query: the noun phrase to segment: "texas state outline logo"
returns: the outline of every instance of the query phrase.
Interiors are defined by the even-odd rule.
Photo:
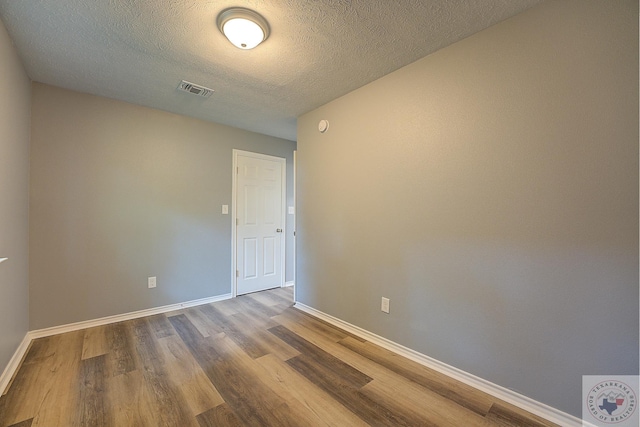
[[[583,376],[583,391],[585,400],[583,404],[583,421],[599,426],[614,425],[622,427],[627,425],[638,426],[638,416],[637,411],[638,399],[638,376]]]

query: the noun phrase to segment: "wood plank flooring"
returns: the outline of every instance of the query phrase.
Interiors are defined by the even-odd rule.
[[[0,399],[0,427],[71,426],[218,426],[549,426],[553,424],[310,316],[292,307],[292,288],[283,288],[242,296],[235,299],[34,340],[8,390]]]

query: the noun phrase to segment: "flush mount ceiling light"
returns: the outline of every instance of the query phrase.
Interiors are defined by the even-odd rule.
[[[232,44],[241,49],[252,49],[268,38],[269,34],[269,27],[267,21],[259,14],[251,10],[243,8],[230,8],[221,12],[217,19],[217,24],[219,29],[228,39]]]

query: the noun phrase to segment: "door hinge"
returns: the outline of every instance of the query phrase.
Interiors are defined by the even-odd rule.
[[[239,270],[236,270],[236,277],[239,277]]]
[[[239,225],[239,220],[240,219],[236,218],[236,226]]]

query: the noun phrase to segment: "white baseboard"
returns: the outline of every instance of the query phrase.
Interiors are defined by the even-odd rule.
[[[29,347],[31,340],[28,336],[28,333],[27,333],[20,344],[0,377],[0,396],[4,394],[14,374],[17,370],[21,363]]]
[[[92,327],[104,325],[168,312],[224,300],[232,298],[231,293],[222,295],[195,300],[132,312],[85,321],[31,331],[27,335],[34,339],[64,333]]]
[[[574,416],[520,394],[514,391],[501,386],[454,367],[406,347],[380,336],[299,302],[295,302],[294,307],[323,320],[370,342],[437,371],[486,393],[561,426],[583,426],[583,421]]]
[[[232,298],[230,293],[217,296],[205,298],[132,312],[95,319],[30,331],[25,336],[22,342],[14,354],[9,363],[0,377],[0,395],[4,394],[11,379],[18,368],[32,340],[45,337],[97,326],[98,326],[164,313],[191,307],[207,304]]]
[[[289,282],[285,282],[284,287],[288,287],[293,286],[295,285],[294,281],[287,281]]]

